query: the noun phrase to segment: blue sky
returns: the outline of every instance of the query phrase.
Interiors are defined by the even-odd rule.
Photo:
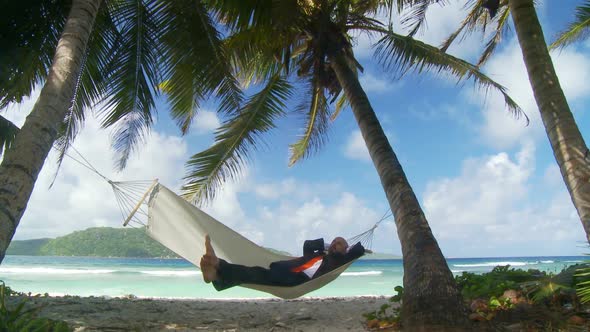
[[[385,72],[372,58],[369,37],[359,36],[355,51],[365,69],[361,81],[419,199],[444,254],[449,257],[574,255],[586,253],[583,230],[561,178],[537,111],[515,35],[510,32],[490,62],[483,68],[486,73],[505,86],[531,119],[530,125],[509,115],[499,95],[492,91],[486,96],[468,81],[457,85],[454,80],[430,74],[409,75],[400,80]],[[328,144],[314,156],[288,168],[288,145],[296,141],[303,122],[295,115],[281,121],[277,130],[266,137],[267,145],[255,154],[238,181],[227,183],[217,199],[204,209],[220,220],[260,244],[299,253],[303,239],[355,235],[372,226],[387,209],[386,199],[351,112],[347,109],[331,126]],[[15,237],[19,239],[60,236],[75,230],[96,226],[119,226],[120,218],[110,188],[86,170],[71,162],[64,165],[53,188],[47,189],[56,166],[51,159],[46,164]],[[90,119],[75,145],[96,166],[115,179],[149,179],[157,177],[171,189],[179,189],[187,157],[213,144],[213,131],[221,122],[214,112],[214,100],[205,106],[188,135],[181,137],[168,115],[164,99],[158,101],[158,119],[144,148],[135,155],[124,173],[113,173],[108,131],[99,130],[96,120]],[[554,63],[577,123],[587,142],[590,117],[586,108],[590,98],[585,79],[590,76],[590,42],[582,42],[553,55]],[[466,13],[460,8],[463,1],[452,1],[444,9],[433,5],[427,16],[428,27],[419,38],[436,46],[453,31]],[[550,42],[573,16],[573,9],[583,1],[544,1],[538,9],[546,37]],[[378,227],[373,244],[375,251],[401,253],[392,219]],[[449,51],[453,54],[474,62],[484,43],[476,33]],[[6,115],[20,125],[35,100],[10,107]]]

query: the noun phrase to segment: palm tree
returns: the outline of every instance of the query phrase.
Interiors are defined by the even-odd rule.
[[[0,169],[0,262],[4,257],[5,252],[25,209],[36,179],[47,155],[58,133],[57,127],[64,119],[75,88],[76,80],[82,68],[83,57],[93,24],[100,6],[101,0],[74,0],[61,37],[57,46],[52,66],[38,100],[19,133],[15,137],[11,147],[6,150]]]
[[[306,117],[301,137],[289,147],[291,152],[290,165],[309,156],[325,143],[330,120],[336,118],[346,102],[350,105],[357,121],[395,217],[399,237],[402,246],[404,271],[403,325],[412,330],[430,330],[437,327],[451,327],[454,331],[467,325],[464,307],[453,277],[434,237],[419,203],[358,79],[358,71],[363,69],[353,54],[350,32],[355,30],[379,34],[381,38],[377,45],[377,57],[388,70],[431,69],[448,72],[460,78],[469,75],[479,84],[501,90],[511,110],[518,114],[520,110],[506,94],[503,88],[478,71],[474,66],[448,55],[434,47],[395,33],[370,17],[384,5],[379,1],[333,0],[285,1],[276,2],[264,1],[243,2],[238,6],[230,5],[231,0],[214,2],[217,13],[231,33],[226,42],[232,53],[232,59],[246,86],[250,83],[261,83],[260,89],[247,100],[239,111],[224,122],[217,132],[215,145],[193,156],[187,163],[187,173],[183,190],[186,198],[199,203],[211,200],[226,179],[236,177],[252,151],[260,144],[264,134],[273,129],[278,118],[286,116],[285,108],[294,88],[303,86],[309,99],[300,100],[297,110]],[[339,100],[333,111],[330,106],[330,101]],[[292,85],[288,79],[295,75],[297,83]]]
[[[7,29],[7,53],[13,55],[0,64],[0,70],[8,75],[0,77],[0,109],[29,95],[35,85],[45,81],[40,97],[22,128],[18,130],[7,120],[0,118],[1,138],[6,150],[0,169],[0,263],[22,217],[37,177],[50,150],[54,145],[60,152],[59,163],[83,124],[87,111],[95,111],[102,119],[103,127],[115,126],[113,145],[118,153],[118,167],[123,169],[131,152],[139,146],[152,123],[156,95],[162,87],[170,100],[171,112],[184,134],[188,130],[202,100],[213,95],[221,100],[220,112],[231,114],[241,104],[241,92],[226,58],[220,34],[203,2],[187,0],[129,0],[104,2],[87,0],[25,1],[11,2],[7,12],[16,14],[15,18],[6,21],[11,29]],[[58,47],[52,62],[49,52]],[[28,19],[37,17],[33,21],[42,23],[30,25]],[[19,19],[20,15],[30,18]]]
[[[550,45],[550,49],[556,49],[554,48],[564,47],[574,42],[588,37],[588,30],[590,27],[590,0],[586,0],[586,2],[576,8],[576,17],[575,21],[571,23],[565,31],[561,32],[558,38]]]
[[[472,2],[472,9],[457,31],[450,36],[441,48],[445,49],[464,31],[468,33],[480,28],[485,29],[489,24],[488,14],[497,24],[495,32],[488,42],[484,51],[476,66],[481,66],[491,55],[502,38],[503,33],[508,29],[507,22],[510,15],[515,27],[533,92],[550,144],[573,203],[576,208],[586,234],[587,240],[590,241],[590,180],[590,152],[581,134],[565,97],[554,68],[534,5],[534,0],[477,0]],[[498,11],[498,16],[492,15]]]

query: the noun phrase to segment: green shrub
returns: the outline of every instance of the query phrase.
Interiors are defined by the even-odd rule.
[[[56,321],[46,318],[38,318],[37,316],[39,312],[43,307],[39,307],[27,308],[26,305],[28,301],[28,297],[24,297],[14,308],[8,308],[6,305],[6,301],[10,296],[20,295],[19,293],[15,292],[9,287],[4,284],[4,282],[0,281],[0,331],[29,332],[27,331],[50,332],[68,332],[73,330],[64,322]]]
[[[367,322],[375,323],[375,325],[369,324],[368,328],[382,328],[386,327],[399,326],[400,321],[401,319],[400,315],[402,302],[403,292],[404,290],[402,286],[396,286],[394,289],[397,294],[391,297],[388,304],[383,304],[378,310],[363,314]],[[400,305],[393,305],[397,303]]]
[[[463,272],[462,274],[455,277],[457,283],[461,291],[463,297],[468,300],[480,298],[500,297],[507,289],[518,289],[520,284],[531,281],[539,280],[546,277],[546,273],[535,270],[530,270],[526,271],[519,269],[510,268],[510,266],[497,266],[490,272],[482,274],[478,274],[467,272]]]

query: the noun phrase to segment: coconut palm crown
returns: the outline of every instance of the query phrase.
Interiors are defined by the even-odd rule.
[[[221,22],[225,22],[231,33],[225,41],[243,85],[263,84],[264,88],[250,98],[241,110],[222,124],[217,133],[215,145],[193,156],[187,164],[187,173],[183,190],[186,198],[195,202],[206,202],[213,198],[223,182],[238,175],[240,167],[250,158],[250,152],[256,149],[262,135],[275,127],[274,123],[279,117],[288,116],[286,106],[294,91],[303,85],[308,99],[298,100],[297,114],[304,114],[305,121],[301,135],[297,141],[290,145],[289,166],[313,154],[326,142],[331,120],[335,120],[347,102],[340,83],[331,65],[336,54],[342,55],[348,65],[356,74],[364,69],[354,56],[352,35],[362,33],[380,36],[376,45],[375,57],[393,76],[413,70],[419,72],[428,70],[454,75],[458,80],[471,76],[480,87],[497,89],[503,96],[508,110],[516,116],[526,116],[507,93],[505,88],[491,79],[467,62],[447,54],[435,47],[406,36],[395,33],[392,26],[387,26],[373,17],[382,10],[391,11],[392,1],[320,0],[258,1],[240,2],[236,4],[231,0],[211,1]],[[397,8],[401,10],[421,1],[400,1]],[[409,13],[420,13],[418,9]]]

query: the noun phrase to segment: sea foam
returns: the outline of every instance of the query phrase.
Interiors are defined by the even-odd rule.
[[[66,269],[43,267],[6,267],[4,268],[0,268],[0,273],[21,274],[85,274],[107,274],[115,272],[115,270],[105,269]]]
[[[155,270],[151,271],[140,271],[140,273],[155,276],[169,276],[186,277],[198,275],[202,275],[201,271],[183,270],[177,271],[179,270]]]
[[[345,272],[340,275],[344,276],[372,276],[381,275],[382,273],[382,271],[366,271],[362,272]]]

